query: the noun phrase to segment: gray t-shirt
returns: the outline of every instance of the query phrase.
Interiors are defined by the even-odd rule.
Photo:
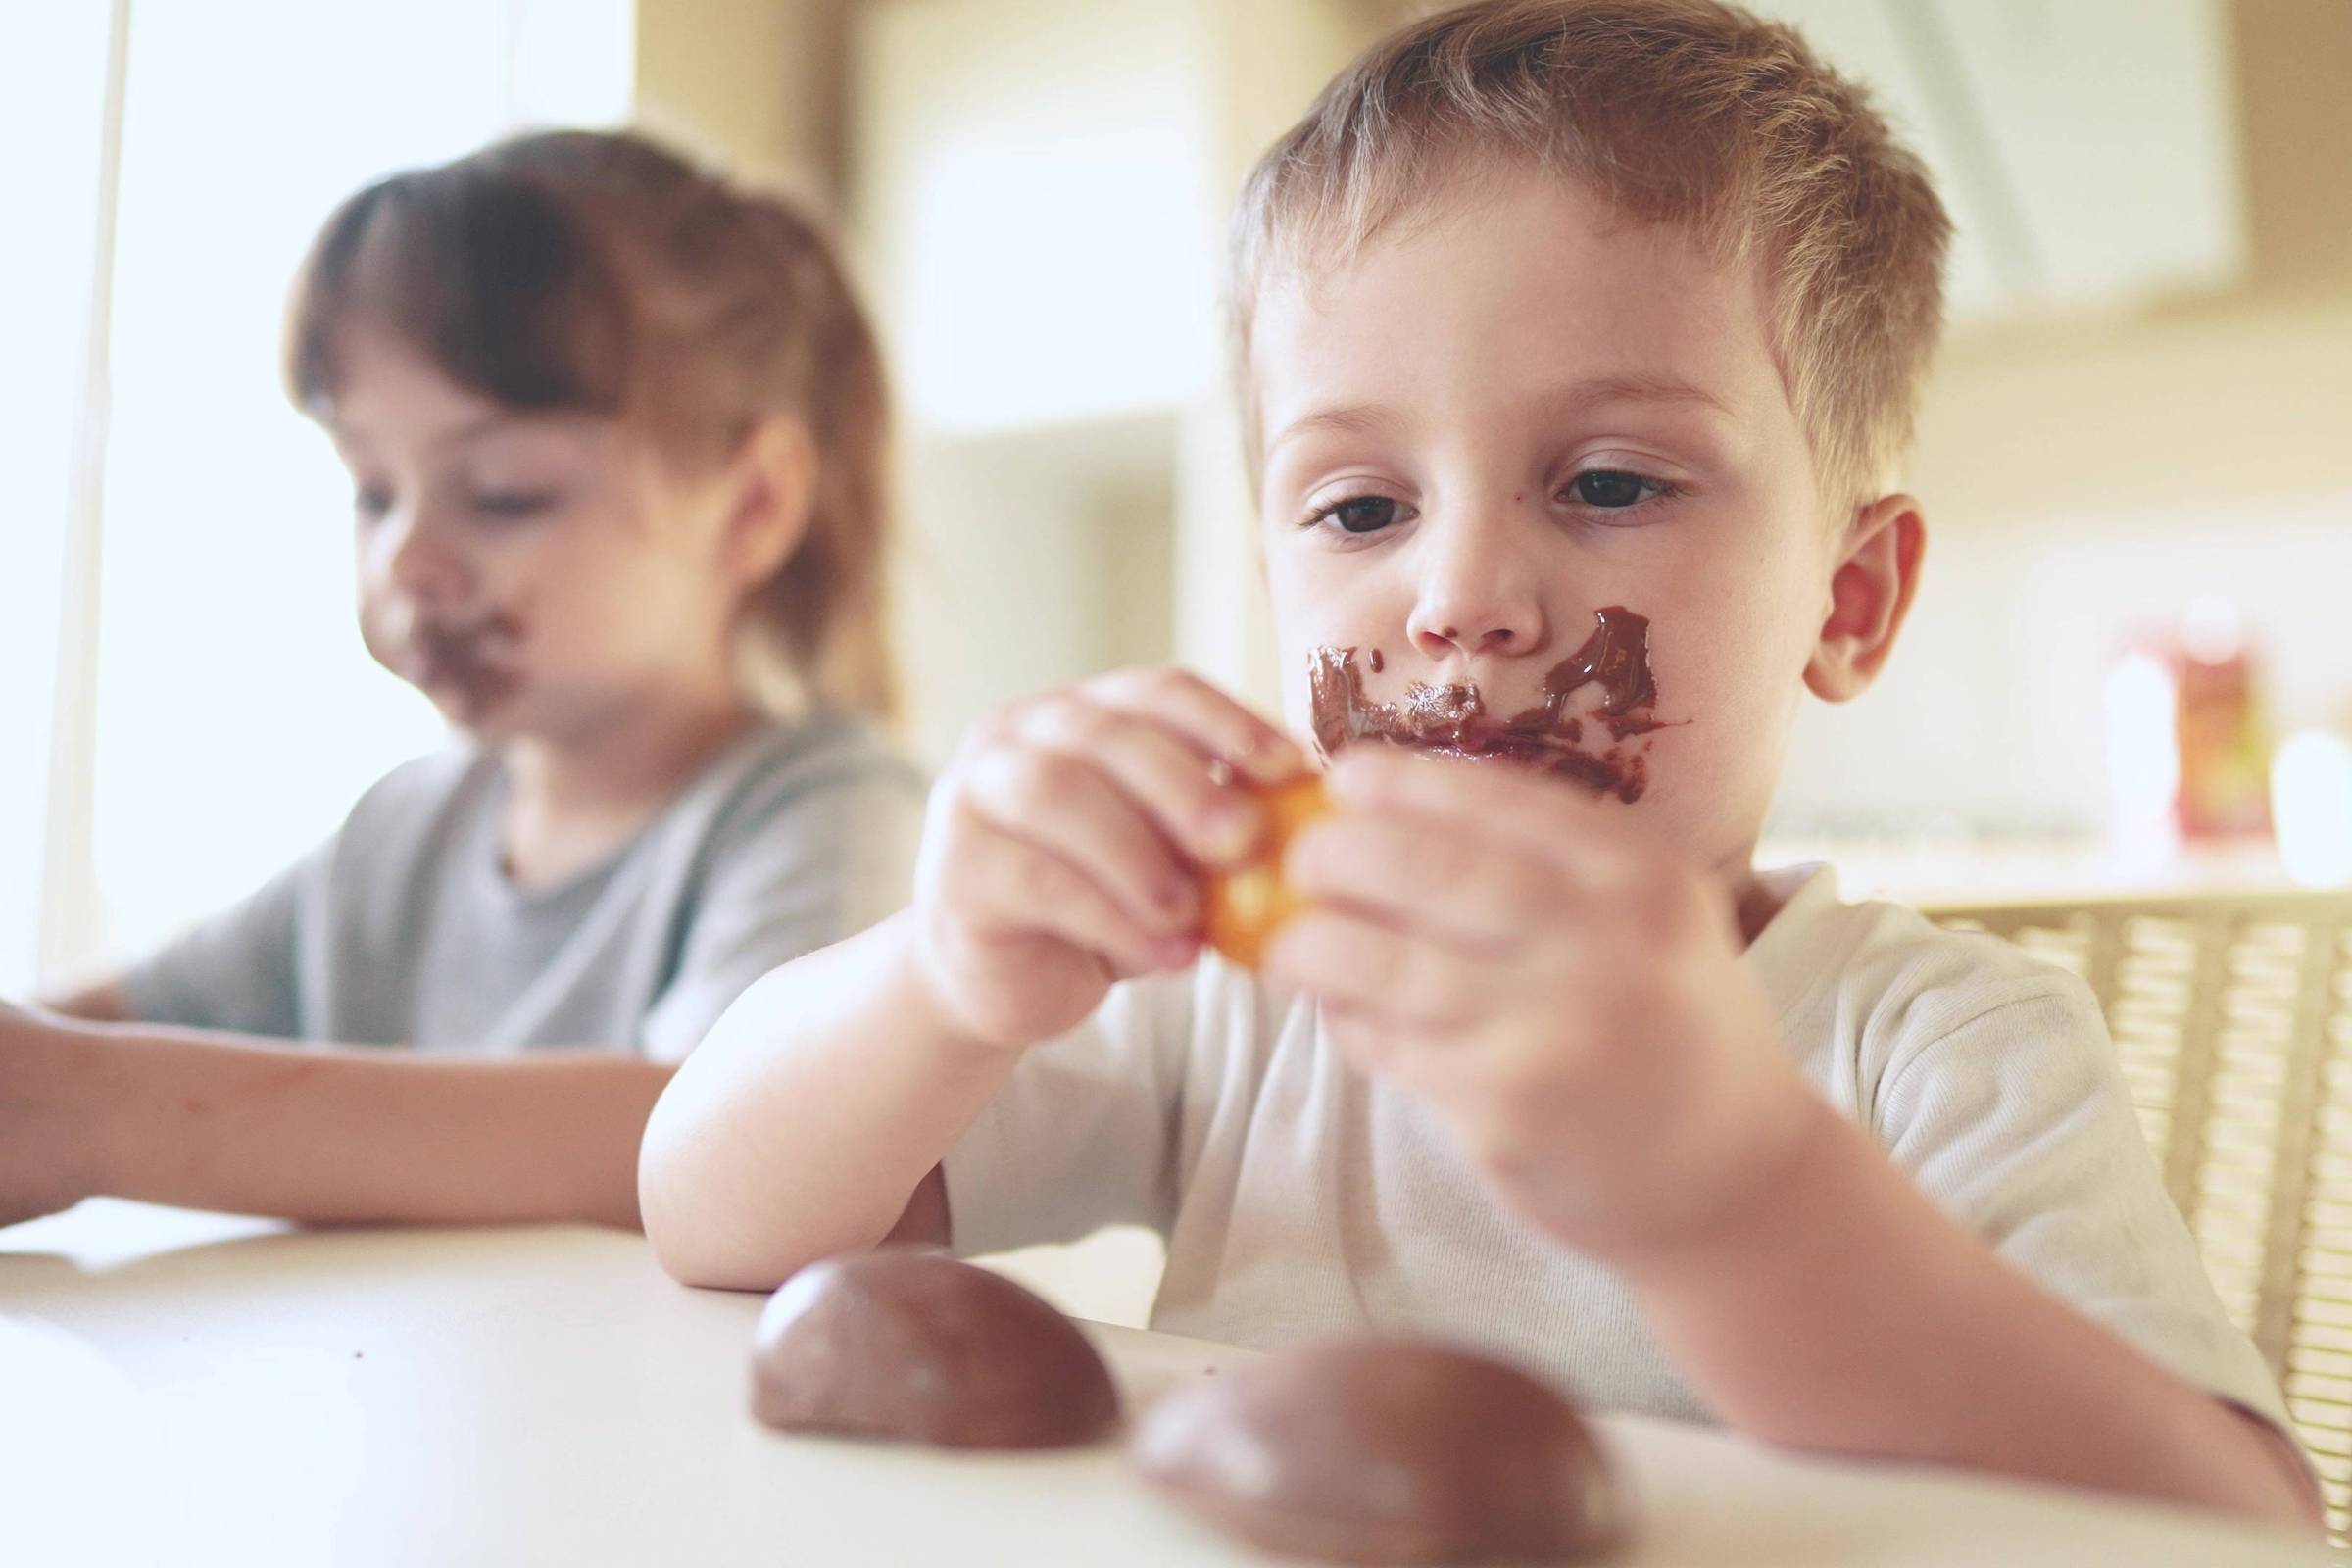
[[[506,776],[496,754],[466,746],[398,767],[363,796],[335,836],[241,903],[200,924],[131,970],[122,982],[133,1015],[144,1021],[320,1042],[413,1046],[430,1052],[498,1057],[539,1046],[596,1047],[668,1061],[683,1057],[737,994],[769,969],[856,931],[905,902],[924,792],[919,774],[859,721],[823,714],[798,724],[763,726],[734,743],[631,841],[599,865],[550,889],[519,890],[503,873],[499,827]]]
[[[1311,1000],[1268,986],[1211,956],[1185,974],[1126,983],[1078,1030],[1030,1052],[945,1162],[954,1246],[968,1254],[1078,1238],[1107,1223],[1143,1223],[1166,1238],[1166,1267],[1151,1320],[1158,1329],[1265,1349],[1362,1327],[1417,1330],[1477,1342],[1548,1373],[1590,1405],[1689,1419],[1711,1416],[1651,1337],[1626,1285],[1601,1263],[1564,1248],[1503,1206],[1433,1110],[1390,1082],[1352,1069],[1326,1037]],[[2288,1429],[2279,1390],[2253,1346],[2227,1317],[2138,1127],[2095,998],[2078,981],[1989,937],[1945,931],[1896,905],[1840,903],[1829,871],[1774,875],[1788,901],[1742,958],[1773,1004],[1782,1042],[1817,1093],[1867,1131],[1926,1195],[2026,1274],[2186,1381]]]

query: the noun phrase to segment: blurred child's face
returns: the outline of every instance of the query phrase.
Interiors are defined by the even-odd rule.
[[[1628,823],[1662,831],[1706,865],[1744,865],[1774,788],[1788,725],[1827,613],[1835,545],[1804,439],[1768,347],[1760,289],[1748,273],[1718,268],[1678,228],[1632,225],[1598,200],[1554,177],[1497,171],[1472,194],[1395,228],[1348,266],[1270,282],[1254,316],[1251,365],[1261,416],[1263,546],[1293,727],[1308,729],[1310,662],[1318,648],[1353,649],[1366,700],[1410,714],[1409,689],[1474,686],[1488,715],[1540,711],[1551,673],[1586,646],[1604,608],[1646,617],[1656,698],[1644,715],[1664,726],[1616,738],[1600,713],[1604,683],[1581,684],[1556,706],[1552,760],[1583,751],[1587,783],[1624,799]]]
[[[719,511],[712,498],[682,482],[632,428],[609,416],[516,411],[459,386],[399,339],[356,325],[347,335],[330,431],[354,481],[362,632],[374,659],[424,692],[451,721],[489,738],[590,732],[639,704],[674,702],[683,682],[706,688],[724,663],[736,589],[719,565]]]

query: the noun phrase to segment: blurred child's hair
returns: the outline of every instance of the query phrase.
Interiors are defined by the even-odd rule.
[[[1758,267],[1779,369],[1808,441],[1826,499],[1840,519],[1892,474],[1912,437],[1918,393],[1940,329],[1948,219],[1921,163],[1897,142],[1862,91],[1828,69],[1794,31],[1710,0],[1483,0],[1408,24],[1374,46],[1328,85],[1304,119],[1271,148],[1247,181],[1235,220],[1234,301],[1246,399],[1250,318],[1261,286],[1275,273],[1312,274],[1475,179],[1482,164],[1512,161],[1585,183],[1632,220],[1684,224],[1721,261]],[[1250,405],[1252,462],[1261,435]]]
[[[744,607],[744,624],[815,702],[887,716],[894,697],[884,621],[888,514],[888,394],[878,344],[825,234],[785,200],[734,187],[638,134],[564,131],[522,135],[438,167],[395,174],[353,195],[323,225],[293,290],[285,350],[289,396],[313,416],[331,417],[346,323],[358,318],[400,335],[459,384],[517,410],[579,410],[639,420],[671,458],[700,465],[728,458],[761,418],[782,413],[804,421],[816,448],[820,473],[805,538],[784,565]]]

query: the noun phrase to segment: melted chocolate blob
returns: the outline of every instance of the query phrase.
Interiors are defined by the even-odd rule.
[[[1542,1382],[1487,1357],[1408,1339],[1356,1335],[1249,1364],[1163,1400],[1144,1415],[1129,1445],[1130,1459],[1149,1483],[1178,1503],[1262,1549],[1345,1563],[1558,1562],[1583,1557],[1613,1544],[1620,1512],[1604,1462],[1589,1431],[1568,1402]]]
[[[754,1351],[753,1412],[761,1423],[780,1430],[897,1440],[958,1448],[1027,1449],[1069,1446],[1098,1440],[1120,1419],[1119,1399],[1105,1365],[1086,1338],[1051,1304],[1000,1275],[938,1253],[906,1249],[884,1249],[813,1264],[793,1276],[773,1295],[760,1321]]]
[[[1373,740],[1442,755],[1511,758],[1631,804],[1646,789],[1646,757],[1621,743],[1671,725],[1653,716],[1657,691],[1648,656],[1648,621],[1621,606],[1598,610],[1595,629],[1578,651],[1548,671],[1542,702],[1503,720],[1489,715],[1476,686],[1412,684],[1399,702],[1375,704],[1366,697],[1353,649],[1316,648],[1310,656],[1309,680],[1314,739],[1326,759],[1356,741]],[[1600,753],[1583,749],[1584,719],[1567,711],[1568,698],[1592,684],[1600,687],[1602,701],[1594,716],[1616,743]],[[1371,668],[1384,667],[1377,649]]]

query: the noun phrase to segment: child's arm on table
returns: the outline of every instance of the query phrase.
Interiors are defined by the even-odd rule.
[[[950,1218],[937,1165],[1009,1075],[1022,1051],[1083,1022],[1117,980],[1188,964],[1198,952],[1199,868],[1244,857],[1260,831],[1253,805],[1211,777],[1213,760],[1268,783],[1302,769],[1303,760],[1284,736],[1210,687],[1175,671],[1123,671],[1007,707],[976,726],[933,792],[911,907],[865,934],[789,964],[746,993],[679,1074],[647,1127],[639,1180],[648,1233],[664,1267],[688,1284],[768,1288],[812,1259],[895,1238],[945,1242]]]
[[[111,1025],[0,1009],[0,1223],[32,1217],[98,1195],[318,1222],[485,1223],[574,1220],[636,1227],[635,1157],[639,1132],[671,1068],[589,1051],[536,1053],[522,1060],[450,1061],[369,1047],[320,1048],[131,1024]]]
[[[40,1004],[46,1010],[69,1017],[94,1023],[120,1023],[135,1021],[126,990],[120,981],[102,981],[57,999],[46,999]]]
[[[1619,1269],[1676,1365],[1724,1420],[1765,1439],[1813,1449],[1945,1463],[2311,1523],[2318,1502],[2282,1439],[2161,1368],[2035,1285],[1937,1208],[1868,1140],[1810,1091],[1779,1045],[1763,996],[1740,966],[1729,902],[1670,854],[1636,842],[1623,818],[1539,779],[1373,755],[1342,765],[1332,783],[1340,813],[1294,844],[1289,870],[1299,893],[1321,903],[1277,938],[1269,971],[1320,995],[1337,1044],[1435,1103],[1512,1205],[1566,1243]]]
[[[1617,1256],[1663,1347],[1726,1420],[1771,1440],[1802,1447],[1951,1463],[2311,1525],[2320,1521],[2320,1499],[2285,1439],[2266,1424],[2183,1383],[2017,1271],[1932,1204],[1850,1121],[1818,1104],[1813,1129],[1719,1226]]]

